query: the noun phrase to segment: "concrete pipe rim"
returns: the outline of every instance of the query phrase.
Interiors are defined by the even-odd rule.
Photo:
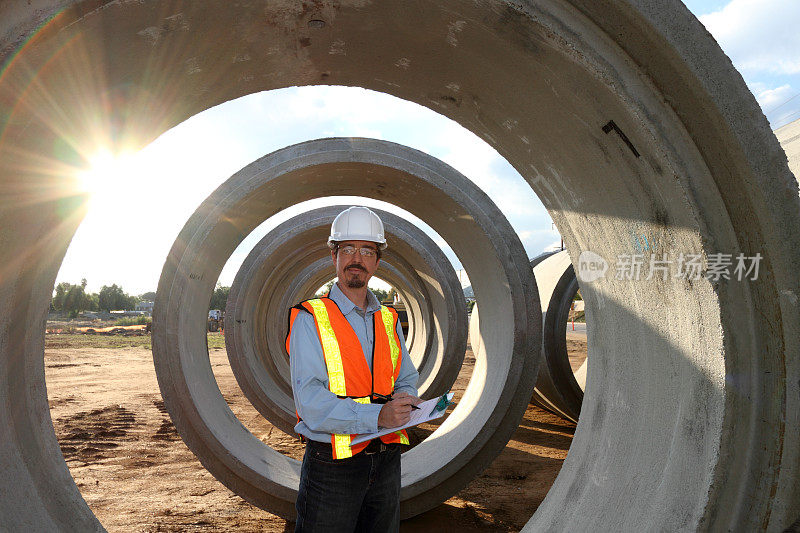
[[[417,282],[409,280],[409,276],[405,275],[407,269],[398,270],[391,263],[381,264],[381,278],[392,286],[404,302],[409,302],[405,310],[408,316],[410,331],[416,341],[409,349],[415,361],[421,363],[420,368],[424,369],[429,373],[435,360],[432,356],[433,340],[439,336],[435,333],[429,334],[428,331],[439,332],[441,326],[432,320],[433,313],[426,303],[426,291],[420,291]],[[325,279],[329,265],[316,263],[309,266],[307,273],[313,277],[304,285],[309,286],[316,284],[316,280]],[[284,301],[297,303],[313,296],[309,291],[300,290],[294,291],[287,297],[282,299],[282,304]],[[276,335],[270,344],[274,346],[278,337]],[[411,324],[416,324],[415,329]]]
[[[241,354],[249,352],[238,349],[237,345],[246,344],[241,341],[251,342],[251,335],[245,340],[243,333],[233,334],[234,327],[228,324],[227,317],[232,321],[250,319],[236,318],[226,310],[226,346],[228,351],[230,364],[236,380],[242,392],[256,410],[268,421],[287,434],[294,435],[294,427],[297,423],[289,377],[288,360],[270,360],[266,363],[260,358],[255,363]],[[302,285],[312,291],[314,287],[319,287],[327,277],[319,274],[319,272],[329,267],[327,260],[321,260],[306,267],[298,274],[298,279],[310,279],[303,274],[310,271],[318,274]],[[396,281],[401,288],[400,295],[406,294],[405,282],[400,274],[385,276]],[[304,300],[294,298],[289,293],[284,295],[281,306],[292,307],[289,303]],[[306,292],[301,287],[297,292]],[[285,320],[286,316],[279,319]]]

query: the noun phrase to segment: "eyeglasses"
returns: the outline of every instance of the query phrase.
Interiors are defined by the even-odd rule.
[[[357,247],[350,245],[340,246],[339,250],[346,255],[350,256],[355,254],[357,250],[363,258],[370,258],[375,256],[377,252],[374,248],[364,247],[357,248]]]

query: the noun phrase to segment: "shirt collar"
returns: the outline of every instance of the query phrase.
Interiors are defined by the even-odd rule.
[[[329,293],[329,296],[337,305],[344,315],[348,314],[357,307],[340,289],[337,282],[332,287]],[[376,296],[369,290],[367,290],[367,308],[365,311],[368,313],[373,313],[380,309],[381,305]]]

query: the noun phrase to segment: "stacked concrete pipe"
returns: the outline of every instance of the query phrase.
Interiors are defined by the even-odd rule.
[[[262,238],[243,262],[234,280],[226,307],[225,327],[227,352],[236,378],[245,395],[263,416],[286,432],[291,432],[296,422],[289,377],[288,356],[285,349],[288,310],[293,305],[312,296],[318,288],[331,279],[334,273],[329,249],[325,245],[334,217],[348,206],[330,206],[303,213],[281,224]],[[458,376],[466,349],[467,326],[466,311],[459,281],[451,264],[439,247],[421,230],[397,215],[374,208],[384,223],[389,246],[384,252],[376,275],[393,286],[401,296],[409,316],[408,350],[420,374],[419,393],[425,399],[447,392]]]
[[[10,0],[0,3],[0,185],[0,224],[4,258],[0,289],[0,516],[6,529],[90,531],[101,528],[72,481],[52,429],[44,383],[44,323],[58,269],[86,206],[76,192],[75,172],[102,141],[127,149],[142,145],[195,114],[232,99],[269,89],[318,84],[365,87],[427,106],[466,127],[495,148],[524,177],[548,209],[573,259],[590,249],[609,262],[634,250],[633,236],[645,235],[670,254],[759,253],[763,256],[758,280],[617,280],[607,276],[582,289],[588,312],[604,319],[589,332],[589,384],[573,443],[557,481],[527,527],[536,530],[780,530],[800,517],[800,222],[797,183],[767,122],[741,77],[704,28],[678,0],[406,1],[398,2],[264,0],[250,2],[163,0]],[[483,339],[500,354],[501,373],[524,341],[527,329],[510,325],[524,309],[513,283],[492,297],[509,305]],[[469,478],[489,439],[473,445],[478,459],[433,445],[450,441],[440,437],[426,446],[432,459],[453,477]],[[522,280],[529,265],[507,253],[471,257],[489,279],[514,268]],[[344,175],[341,183],[328,183],[320,194],[363,193]],[[170,318],[170,334],[186,335],[200,325]],[[487,373],[486,387],[496,387],[494,353],[477,371]],[[477,394],[460,406],[489,421]],[[515,397],[518,387],[512,384],[496,398]],[[423,189],[411,188],[405,194],[424,201]],[[205,293],[192,304],[199,310],[209,301]],[[453,217],[454,232],[468,221]],[[232,241],[239,241],[238,228],[230,227]]]

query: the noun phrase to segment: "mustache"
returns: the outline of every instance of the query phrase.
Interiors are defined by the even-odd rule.
[[[366,268],[360,265],[350,265],[352,266],[348,266],[345,270],[352,270],[350,269],[356,270],[360,270],[366,273],[367,272]]]

